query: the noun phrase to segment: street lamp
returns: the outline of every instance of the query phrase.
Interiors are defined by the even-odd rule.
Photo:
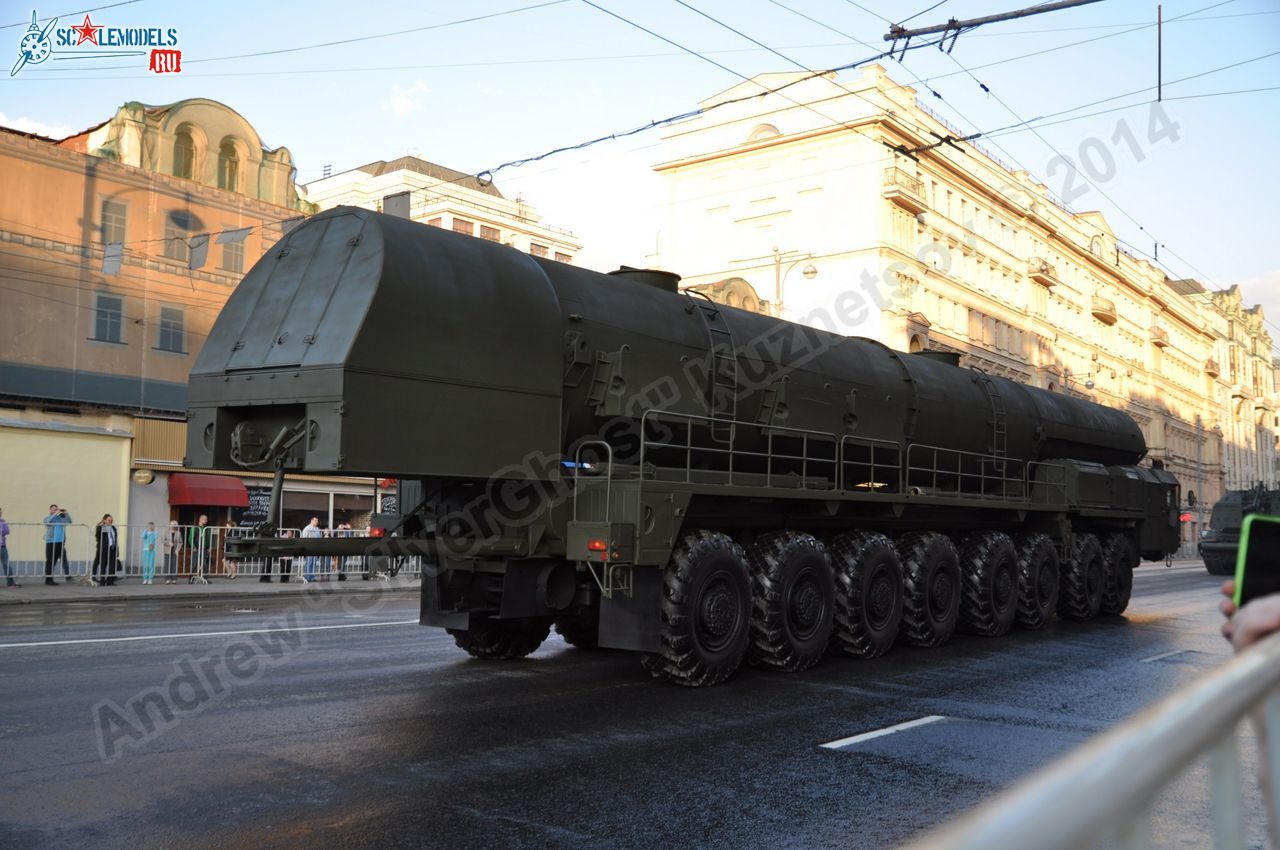
[[[1064,370],[1063,375],[1066,392],[1070,393],[1070,386],[1073,379],[1079,384],[1083,384],[1083,387],[1087,390],[1093,390],[1096,385],[1092,378],[1094,373],[1088,373],[1084,375],[1075,376],[1068,370]],[[1081,382],[1081,378],[1086,379]]]
[[[795,251],[782,251],[775,245],[772,251],[775,268],[775,284],[774,315],[781,319],[783,311],[783,287],[787,275],[800,263],[813,258],[813,252],[807,253],[791,262],[785,272],[782,269],[783,259],[799,252]],[[811,263],[802,268],[802,275],[807,279],[811,280],[817,276],[819,270]]]

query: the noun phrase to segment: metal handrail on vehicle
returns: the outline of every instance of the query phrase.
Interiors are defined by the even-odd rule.
[[[933,490],[949,495],[982,499],[1000,499],[1005,500],[1026,498],[1026,467],[1023,461],[1003,456],[957,450],[921,443],[913,443],[908,447],[905,468],[906,484],[911,485],[913,473],[922,473],[929,476]],[[913,465],[913,454],[931,452],[932,465],[922,466]],[[954,491],[938,488],[939,476],[955,478],[957,486]],[[965,471],[963,467],[966,460],[978,460],[978,472]],[[987,473],[987,463],[1005,468],[1003,473]],[[954,468],[940,466],[940,456],[954,460]],[[988,493],[987,483],[997,483],[1001,486],[998,494]],[[978,490],[965,489],[966,482],[972,483],[973,478],[977,481]],[[1021,491],[1013,495],[1008,492],[1011,484],[1020,485]],[[1018,471],[1018,475],[1009,475],[1010,466]]]
[[[840,462],[840,475],[836,489],[845,490],[871,490],[877,492],[887,492],[900,493],[904,491],[902,460],[902,449],[900,444],[892,441],[843,435],[841,439],[838,454]],[[848,465],[867,466],[871,475],[869,481],[850,484],[845,479]],[[868,461],[851,460],[848,455],[847,446],[854,446],[869,450]],[[876,463],[876,449],[891,453],[893,457],[893,462]],[[880,469],[893,471],[892,486],[888,486],[890,482],[881,480],[879,473]]]
[[[1241,722],[1260,713],[1259,746],[1270,789],[1280,788],[1280,633],[1271,636],[1190,685],[1178,691],[971,812],[941,826],[901,850],[1076,850],[1114,839],[1124,849],[1151,846],[1150,816],[1158,795],[1180,778],[1198,758],[1208,755],[1215,845],[1219,848],[1245,848],[1246,833],[1241,760],[1234,736]],[[1274,795],[1265,803],[1272,836],[1280,818]]]
[[[729,485],[734,483],[735,463],[743,459],[762,459],[765,465],[765,486],[774,487],[774,461],[796,461],[800,463],[800,488],[827,491],[836,489],[839,476],[838,440],[833,433],[747,422],[708,416],[649,409],[641,416],[640,468],[643,474],[647,454],[653,450],[670,450],[684,453],[684,483],[691,483],[693,472],[693,454],[726,456],[727,469],[714,471],[727,473]],[[756,429],[766,432],[766,451],[751,451],[735,448],[732,441],[727,448],[693,445],[693,427],[695,423],[710,428],[719,425],[732,425],[734,435]],[[663,418],[687,424],[684,443],[655,442],[649,439],[646,426]],[[801,439],[801,454],[782,453],[774,450],[774,436],[786,436]],[[810,463],[830,467],[831,473],[824,487],[808,487]],[[810,439],[818,439],[832,446],[831,457],[815,457],[810,454]]]
[[[590,440],[579,444],[574,455],[572,483],[573,487],[572,506],[572,520],[576,522],[578,518],[578,505],[580,472],[583,468],[582,453],[587,446],[603,447],[605,452],[607,467],[604,486],[605,492],[604,517],[606,522],[610,520],[610,503],[612,484],[613,466],[613,450],[610,444],[605,441],[597,440]]]

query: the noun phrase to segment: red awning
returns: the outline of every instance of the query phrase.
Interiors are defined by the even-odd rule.
[[[175,506],[230,507],[248,507],[249,502],[247,490],[241,480],[237,477],[184,473],[174,473],[169,476],[169,504]]]

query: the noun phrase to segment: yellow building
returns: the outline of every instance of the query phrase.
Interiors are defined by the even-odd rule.
[[[267,149],[252,126],[231,108],[203,98],[162,106],[127,103],[104,123],[60,141],[0,128],[0,408],[0,503],[7,521],[19,527],[10,543],[14,560],[40,559],[40,542],[26,524],[39,522],[52,502],[69,508],[77,524],[91,526],[109,512],[118,523],[191,519],[196,511],[222,512],[213,519],[225,522],[227,503],[196,504],[169,491],[170,472],[181,472],[187,375],[215,316],[246,270],[281,237],[287,225],[314,208],[299,198],[291,155],[286,148]],[[298,511],[332,509],[335,496],[351,491],[367,514],[373,501],[371,481],[354,486],[312,484],[292,497]]]
[[[851,79],[790,73],[763,75],[702,102],[700,115],[675,125],[664,136],[664,160],[654,168],[666,180],[666,214],[659,263],[684,275],[684,285],[721,300],[838,332],[875,338],[897,349],[960,352],[963,363],[1046,389],[1082,396],[1127,410],[1143,428],[1153,458],[1164,462],[1201,504],[1212,504],[1241,468],[1275,477],[1275,420],[1257,412],[1274,410],[1274,381],[1260,308],[1244,311],[1229,293],[1195,298],[1151,263],[1124,250],[1101,213],[1070,211],[1028,172],[1012,169],[971,143],[933,144],[962,135],[920,104],[913,89],[894,83],[877,64]],[[1208,513],[1193,513],[1184,536],[1191,550]],[[1241,363],[1233,378],[1218,366],[1233,357]],[[1247,404],[1226,404],[1226,397],[1248,390]],[[761,92],[787,85],[782,94]]]

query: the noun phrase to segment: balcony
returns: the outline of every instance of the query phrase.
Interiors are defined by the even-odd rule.
[[[1095,295],[1091,299],[1091,311],[1093,316],[1099,321],[1107,325],[1114,325],[1118,319],[1114,303],[1111,299]]]
[[[1028,260],[1028,276],[1035,282],[1050,288],[1057,285],[1061,282],[1056,275],[1056,266],[1039,257],[1033,257]]]
[[[1168,347],[1170,343],[1168,331],[1159,325],[1152,325],[1149,329],[1149,337],[1152,344],[1158,347],[1163,348]]]
[[[912,213],[914,215],[926,211],[928,207],[924,197],[923,184],[919,179],[896,167],[885,168],[883,197]]]
[[[1204,370],[1207,375],[1213,378],[1219,377],[1221,373],[1219,362],[1215,358],[1211,358],[1206,361]]]

